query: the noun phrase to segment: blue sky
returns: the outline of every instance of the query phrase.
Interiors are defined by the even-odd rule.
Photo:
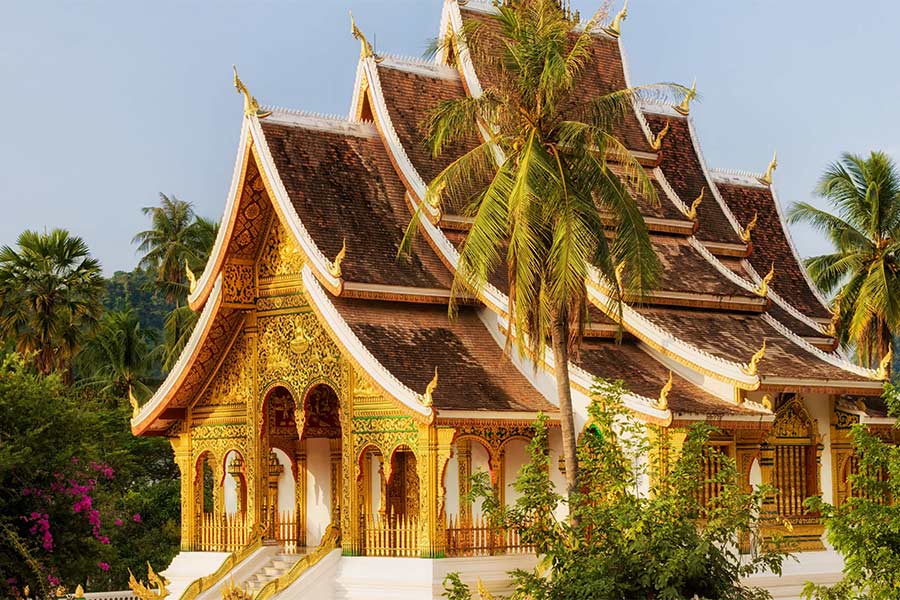
[[[139,208],[154,204],[160,191],[193,202],[201,214],[218,219],[223,210],[236,150],[242,103],[230,84],[232,62],[261,103],[343,115],[348,110],[359,45],[350,37],[347,10],[352,8],[359,24],[382,51],[419,56],[438,29],[441,0],[344,0],[277,2],[195,1],[110,2],[4,2],[0,8],[0,112],[5,118],[5,133],[0,141],[0,244],[12,243],[22,229],[64,227],[85,238],[108,272],[132,268],[138,259],[130,238],[147,223]],[[809,199],[819,173],[843,151],[883,149],[900,158],[900,83],[895,62],[900,53],[900,3],[878,0],[849,3],[832,0],[632,0],[623,34],[633,82],[675,81],[687,84],[696,76],[703,101],[692,111],[709,165],[762,171],[777,148],[781,164],[775,180],[783,203]],[[793,233],[803,255],[827,250],[825,241],[800,227]],[[596,3],[573,0],[573,6],[588,14]]]

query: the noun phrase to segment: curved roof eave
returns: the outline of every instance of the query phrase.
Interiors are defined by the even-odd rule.
[[[218,274],[211,288],[210,293],[192,333],[178,360],[162,384],[156,391],[149,401],[145,403],[130,421],[133,434],[139,435],[146,431],[168,406],[172,398],[196,361],[198,351],[208,335],[222,301],[222,276]]]

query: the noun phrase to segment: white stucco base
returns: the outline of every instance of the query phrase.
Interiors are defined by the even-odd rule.
[[[178,598],[193,581],[200,577],[206,576],[216,571],[223,563],[230,554],[226,552],[188,552],[182,551],[173,559],[168,568],[160,572],[170,582],[168,586],[170,597]]]
[[[754,575],[744,580],[746,584],[767,589],[772,595],[774,600],[799,600],[802,589],[808,580],[820,585],[831,585],[840,580],[842,575],[843,561],[840,555],[833,551],[799,553],[786,560],[783,566],[783,574],[779,576],[765,573]]]
[[[278,546],[262,546],[235,567],[231,569],[228,575],[214,585],[208,590],[198,595],[197,600],[220,600],[222,589],[225,584],[233,581],[236,585],[241,586],[255,573],[275,556],[282,549]]]
[[[302,600],[330,600],[335,598],[336,577],[342,558],[340,549],[335,549],[316,564],[303,573],[296,581],[285,589],[277,598],[281,599]]]

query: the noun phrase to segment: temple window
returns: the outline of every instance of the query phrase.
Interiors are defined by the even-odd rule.
[[[785,394],[776,413],[776,418],[768,442],[773,451],[772,485],[776,488],[775,507],[780,518],[797,519],[807,516],[804,502],[809,496],[819,495],[818,468],[819,447],[815,421],[811,419],[798,396],[791,394]]]

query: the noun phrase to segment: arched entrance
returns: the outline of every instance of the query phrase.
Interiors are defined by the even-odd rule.
[[[315,544],[321,539],[330,523],[340,523],[341,473],[341,441],[340,400],[334,389],[327,384],[319,383],[309,388],[304,398],[302,413],[298,416],[301,433],[300,439],[305,459],[305,485],[304,538],[308,544]]]

